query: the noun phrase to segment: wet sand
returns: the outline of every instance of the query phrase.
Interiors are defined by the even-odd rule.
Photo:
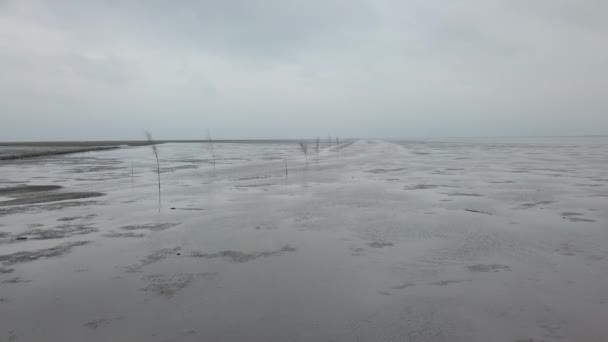
[[[126,147],[115,150],[7,161],[0,163],[0,341],[528,341],[603,341],[608,339],[608,191],[608,138],[528,139],[389,142],[369,140],[322,148],[318,157],[311,151],[308,169],[296,144],[286,142],[269,144],[228,143],[216,144],[217,170],[202,143],[158,145],[161,158],[162,206],[159,211],[154,158],[148,146]],[[290,172],[285,177],[285,158]]]

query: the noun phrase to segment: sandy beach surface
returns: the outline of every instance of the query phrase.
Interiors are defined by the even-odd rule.
[[[0,162],[0,341],[450,341],[545,342],[554,341],[599,342],[608,340],[608,138],[522,138],[518,139],[457,139],[393,142],[363,139],[335,146],[323,145],[318,155],[310,144],[308,168],[296,143],[215,143],[215,171],[208,143],[159,144],[163,202],[159,205],[155,159],[149,146],[6,161]]]

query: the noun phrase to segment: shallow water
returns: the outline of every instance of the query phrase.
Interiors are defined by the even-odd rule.
[[[14,161],[0,163],[0,188],[28,185],[59,185],[58,193],[103,193],[100,197],[0,207],[0,340],[50,341],[460,341],[602,341],[608,338],[608,262],[608,138],[553,139],[468,139],[392,142],[362,140],[343,148],[323,146],[318,159],[312,148],[308,168],[296,144],[215,144],[216,171],[208,147],[202,144],[160,144],[162,199],[160,211],[154,158],[149,147],[129,147],[117,150]]]

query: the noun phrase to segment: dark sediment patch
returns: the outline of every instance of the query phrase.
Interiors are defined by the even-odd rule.
[[[161,173],[167,173],[176,171],[181,170],[193,169],[197,169],[200,167],[196,165],[179,165],[181,166],[169,167],[161,168]]]
[[[356,247],[358,248],[352,247],[354,248],[350,248],[351,254],[353,256],[360,256],[364,255],[364,249],[362,248]]]
[[[561,214],[563,217],[580,216],[584,216],[584,214],[575,212],[564,212]]]
[[[90,321],[83,324],[81,325],[84,327],[91,329],[96,329],[103,326],[108,325],[114,321],[118,321],[124,319],[124,317],[123,316],[119,316],[114,318],[108,319],[99,319]]]
[[[120,229],[125,230],[131,231],[134,230],[139,230],[160,231],[165,230],[176,226],[180,224],[181,223],[173,223],[170,222],[166,223],[152,223],[140,225],[131,225],[120,227]]]
[[[90,241],[79,241],[77,242],[70,242],[58,245],[54,247],[35,251],[28,251],[18,252],[6,255],[0,255],[0,263],[4,264],[5,266],[9,266],[14,264],[34,261],[40,259],[46,259],[63,255],[69,253],[73,247],[86,245],[90,243]]]
[[[454,193],[449,193],[446,195],[451,196],[455,196],[472,197],[482,197],[483,195],[475,193],[470,193],[456,192],[452,192]]]
[[[475,213],[489,215],[494,215],[494,214],[487,212],[477,210],[469,209],[464,209],[465,211]]]
[[[181,250],[181,247],[175,247],[173,248],[167,248],[159,250],[149,255],[142,259],[136,264],[126,267],[127,272],[132,273],[139,272],[144,267],[148,265],[165,259],[170,256],[175,254]]]
[[[578,217],[568,217],[567,219],[571,222],[587,222],[589,223],[596,222],[595,220],[591,219],[584,218]]]
[[[385,291],[378,290],[377,293],[381,295],[387,296],[391,296],[392,294],[392,293]]]
[[[60,201],[69,200],[80,199],[104,196],[104,193],[96,192],[54,192],[46,193],[39,194],[33,194],[21,196],[15,199],[6,201],[0,201],[0,207],[7,206],[17,205],[34,204]]]
[[[15,278],[8,279],[1,282],[3,284],[11,284],[28,283],[32,281],[30,280],[24,280],[19,277],[13,277]]]
[[[550,201],[538,201],[536,202],[530,202],[521,204],[520,209],[527,209],[534,208],[539,206],[552,204],[556,202]]]
[[[416,184],[418,185],[406,186],[403,188],[406,190],[417,190],[434,189],[439,187],[439,185],[429,184]]]
[[[368,243],[368,246],[375,248],[380,248],[389,247],[393,246],[393,243],[381,242],[370,242],[372,243]]]
[[[8,274],[13,272],[15,270],[11,268],[0,267],[0,274]]]
[[[474,265],[470,265],[466,268],[473,272],[497,272],[505,270],[510,270],[510,267],[506,265],[496,264],[478,264]]]
[[[267,178],[268,177],[255,176],[254,177],[250,177],[238,178],[237,181],[244,181],[255,180]]]
[[[86,178],[78,177],[80,178],[74,178],[75,181],[92,182],[101,181],[105,181],[114,180],[118,177],[116,176],[113,176],[109,177],[104,177]],[[131,175],[129,174],[124,174],[120,177],[127,177],[127,176],[131,177]],[[137,176],[134,177],[137,178]]]
[[[414,286],[415,286],[415,284],[410,282],[406,282],[404,283],[399,285],[393,286],[390,288],[394,290],[399,290]]]
[[[10,196],[23,194],[41,192],[57,190],[63,187],[56,185],[24,185],[22,186],[11,187],[5,188],[0,188],[0,196]]]
[[[379,168],[375,168],[377,169],[367,170],[363,172],[370,173],[378,174],[392,172],[396,172],[404,170],[406,170],[406,168],[397,168],[389,169]]]
[[[92,228],[92,224],[63,224],[53,228],[47,229],[31,229],[21,234],[16,238],[24,237],[31,240],[42,240],[62,238],[69,237],[75,235],[81,235],[93,233],[98,231],[98,229],[93,227]]]
[[[178,292],[184,289],[194,281],[198,279],[211,279],[218,275],[215,273],[185,273],[168,276],[158,275],[153,275],[145,276],[144,279],[150,283],[140,290],[153,293],[160,296],[164,296],[170,298],[174,296]]]
[[[563,219],[567,219],[571,222],[596,222],[595,220],[583,218],[584,214],[575,212],[564,212],[561,214]]]
[[[40,151],[29,151],[25,153],[14,154],[8,155],[0,155],[0,160],[10,160],[31,158],[56,155],[60,155],[77,153],[97,151],[117,149],[121,147],[114,146],[110,147],[91,147],[81,148],[59,149],[51,149]]]
[[[269,183],[266,183],[262,184],[257,184],[239,185],[235,187],[237,188],[248,188],[265,187],[271,186],[274,185]]]
[[[104,165],[96,165],[92,166],[83,166],[69,170],[68,173],[73,173],[77,174],[82,173],[87,173],[111,171],[123,170],[127,168],[125,167],[120,166]]]
[[[3,179],[0,179],[0,184],[24,184],[27,182],[23,181],[17,181],[9,180],[5,178],[1,178]]]
[[[261,229],[268,230],[274,230],[278,228],[276,227],[278,226],[265,224],[256,225],[254,229],[259,230],[263,230]]]
[[[293,252],[297,250],[289,245],[287,245],[279,249],[274,251],[270,251],[250,253],[244,253],[244,252],[228,250],[210,254],[208,253],[193,252],[188,255],[191,257],[202,258],[206,258],[210,259],[219,258],[224,259],[230,262],[242,263],[258,259],[259,258],[265,258],[269,257],[282,255],[288,252]]]
[[[90,206],[94,205],[98,203],[97,201],[69,201],[67,202],[55,203],[38,205],[22,206],[17,206],[9,208],[0,208],[0,217],[9,215],[13,214],[26,213],[32,213],[44,211],[51,211],[64,209],[69,208],[85,206]]]
[[[456,284],[461,283],[468,282],[471,280],[442,280],[437,282],[431,283],[431,285],[444,286],[450,285],[452,284]]]
[[[567,256],[576,256],[580,251],[572,247],[570,243],[564,243],[560,248],[555,251],[559,253],[559,254]]]
[[[57,221],[64,222],[72,221],[82,219],[82,220],[86,220],[91,219],[97,216],[96,214],[91,214],[84,216],[66,217],[61,218],[57,219]]]
[[[113,232],[111,233],[103,234],[104,237],[113,238],[141,238],[146,237],[146,235],[142,233],[135,233],[131,232],[125,233]]]
[[[190,163],[199,164],[207,161],[207,159],[191,158],[188,158],[184,159],[174,160],[177,162],[186,163]]]

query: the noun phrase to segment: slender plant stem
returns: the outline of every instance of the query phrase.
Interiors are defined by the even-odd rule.
[[[161,197],[161,187],[160,170],[160,166],[159,162],[158,155],[156,152],[155,155],[157,163],[157,174],[158,180],[159,202],[159,212],[161,207],[162,202]]]
[[[145,134],[154,154],[156,160],[157,166],[158,188],[158,197],[159,205],[158,209],[160,213],[162,204],[161,193],[161,187],[160,168],[160,164],[158,154],[158,150],[155,142],[150,133],[151,132],[145,131]]]

